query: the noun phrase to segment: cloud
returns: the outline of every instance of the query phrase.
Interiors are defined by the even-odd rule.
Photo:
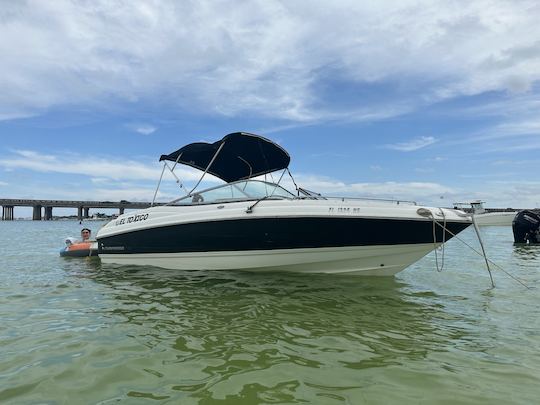
[[[504,159],[502,160],[496,160],[491,162],[492,167],[493,166],[501,166],[505,168],[509,167],[522,168],[525,166],[531,166],[531,167],[538,164],[538,160],[514,160]]]
[[[481,129],[470,131],[457,131],[444,140],[444,144],[452,149],[459,145],[466,145],[467,147],[462,149],[464,153],[484,154],[489,153],[511,153],[538,149],[540,145],[540,120],[537,115],[540,108],[540,94],[528,94],[516,96],[498,98],[494,101],[470,106],[459,105],[456,109],[450,108],[443,114],[479,121],[484,123]]]
[[[29,160],[39,160],[45,162],[56,162],[57,158],[55,156],[51,155],[44,154],[40,152],[29,150],[14,150],[13,152],[20,156],[25,158]]]
[[[91,190],[91,192],[86,195],[92,200],[97,201],[115,201],[126,200],[134,202],[137,201],[151,202],[155,190],[151,187],[127,187],[125,188],[96,188]],[[176,194],[168,194],[160,192],[159,191],[155,201],[170,201],[179,196]],[[73,193],[70,198],[80,199],[81,192]]]
[[[150,126],[141,126],[143,127],[138,127],[136,130],[136,132],[146,135],[152,134],[152,133],[156,131],[157,128]]]
[[[441,184],[429,182],[398,182],[390,181],[384,182],[346,183],[336,179],[314,175],[306,174],[300,174],[295,176],[296,183],[301,187],[320,193],[326,196],[350,196],[354,197],[395,199],[411,201],[419,201],[426,202],[439,200],[441,195],[454,195],[460,191]],[[284,179],[283,184],[288,188],[294,190],[294,186],[289,179]]]
[[[518,120],[514,120],[503,123],[490,130],[491,133],[482,138],[486,139],[491,139],[498,138],[511,137],[523,135],[531,135],[536,137],[540,137],[540,118],[535,117],[533,118],[529,118]]]
[[[64,200],[73,200],[78,201],[82,200],[93,201],[115,201],[126,200],[134,202],[139,201],[147,202],[151,201],[156,187],[133,186],[129,187],[93,187],[80,184],[72,187],[65,187],[57,188],[49,186],[41,187],[37,190],[31,187],[25,186],[16,191],[17,198]],[[158,192],[157,201],[169,201],[178,197],[178,193],[170,193]]]
[[[525,209],[540,208],[540,199],[538,193],[540,186],[540,182],[527,180],[521,181],[512,180],[508,181],[497,180],[484,183],[481,191],[471,193],[460,196],[461,200],[468,200],[480,199],[487,202],[486,207],[506,208],[511,207],[517,209]]]
[[[8,186],[9,184],[9,183],[1,181],[0,182],[0,186]]]
[[[389,149],[391,149],[406,152],[414,151],[423,148],[432,144],[436,142],[435,138],[430,136],[426,137],[427,136],[421,136],[423,137],[416,138],[407,142],[400,143],[387,145],[385,146]]]
[[[20,183],[13,182],[9,183],[0,182],[0,186],[10,186],[6,191],[15,198],[31,198],[85,200],[114,200],[151,201],[163,167],[158,163],[146,164],[132,160],[118,162],[118,158],[67,153],[56,155],[46,155],[30,150],[13,150],[11,156],[0,158],[0,166],[11,171],[13,176],[23,176],[22,171],[27,170],[36,173],[55,173],[44,178],[33,175]],[[183,189],[181,189],[173,176],[166,169],[157,197],[157,201],[170,201],[186,194],[186,189],[200,179],[201,172],[189,167],[178,166],[174,172],[183,183]],[[203,187],[210,187],[221,181],[208,173],[204,178]]]
[[[29,159],[37,153],[26,149],[7,158],[0,158],[0,166],[8,166],[18,175],[21,169],[42,173],[55,173],[84,176],[79,178],[69,178],[46,176],[46,180],[33,175],[26,181],[18,183],[8,183],[0,182],[0,186],[9,186],[10,198],[30,198],[110,200],[150,201],[153,197],[160,170],[159,166],[145,165],[135,161],[118,164],[117,159],[73,154],[49,155],[37,165],[37,160]],[[474,192],[434,182],[407,181],[401,182],[389,181],[379,182],[349,183],[333,178],[304,173],[295,174],[296,183],[300,186],[330,196],[345,196],[369,198],[381,198],[414,201],[424,204],[449,206],[452,202],[478,198],[488,201],[491,207],[502,207],[531,208],[539,206],[538,191],[540,184],[534,181],[501,180],[501,176],[495,173],[490,177],[483,177],[482,192]],[[163,181],[156,201],[169,201],[185,194],[185,190],[181,190],[170,176]],[[514,161],[516,171],[528,170],[526,164],[534,169],[536,160]],[[179,174],[182,180],[191,181],[198,180],[200,172],[188,170]],[[294,191],[294,185],[289,178],[283,177],[283,186]],[[201,188],[216,185],[210,176]]]
[[[450,207],[454,201],[469,201],[475,199],[481,199],[488,202],[487,207],[504,208],[508,207],[521,208],[531,208],[540,207],[540,200],[538,193],[540,182],[532,180],[514,181],[516,180],[501,181],[499,176],[493,176],[492,180],[484,179],[481,191],[471,191],[465,188],[430,182],[396,182],[392,181],[367,183],[346,183],[336,179],[306,174],[301,174],[294,177],[300,187],[322,193],[326,196],[345,196],[381,199],[397,199],[403,201],[414,201],[420,204]],[[284,179],[284,185],[290,189],[294,190],[294,185],[288,179]]]
[[[157,129],[156,127],[148,124],[133,124],[128,126],[130,129],[138,133],[145,135],[149,135],[155,132]]]
[[[44,155],[36,151],[24,150],[19,150],[9,157],[0,158],[0,165],[7,169],[25,169],[42,173],[52,172],[57,173],[82,175],[92,178],[94,182],[102,182],[106,179],[111,180],[148,180],[157,181],[161,172],[160,164],[144,164],[136,161],[124,160],[118,163],[118,159],[94,156],[74,154],[65,154],[57,156],[51,155]],[[186,181],[196,180],[200,177],[200,173],[193,169],[181,167],[174,170],[177,176]]]
[[[540,149],[540,120],[532,114],[526,114],[503,119],[502,122],[489,125],[477,132],[454,137],[452,140],[446,140],[445,144],[450,146],[463,145],[467,145],[467,152],[474,151],[475,154],[503,153],[530,152]]]
[[[361,2],[314,3],[309,1],[285,2],[277,0],[242,2],[232,7],[226,2],[131,1],[122,3],[59,0],[52,2],[31,0],[24,2],[5,2],[0,13],[0,120],[39,114],[52,108],[73,105],[107,106],[115,103],[160,102],[180,110],[213,115],[238,116],[246,113],[298,122],[343,119],[371,120],[412,110],[419,106],[458,96],[479,94],[490,91],[508,91],[511,95],[531,90],[540,77],[540,60],[536,57],[540,44],[539,3],[533,0],[514,2],[483,0],[459,4],[445,1]],[[326,90],[334,88],[338,82],[359,96],[342,105],[328,100]],[[380,84],[393,91],[375,92],[379,98],[365,96]]]

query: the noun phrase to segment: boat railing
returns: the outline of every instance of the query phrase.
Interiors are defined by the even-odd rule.
[[[171,203],[164,204],[163,206],[192,206],[213,205],[217,205],[226,203],[251,202],[261,200],[261,198],[253,197],[238,197],[236,198],[225,198],[217,199],[206,201],[202,201],[194,202],[190,199],[184,199]],[[279,196],[270,196],[263,199],[268,200],[294,200],[294,198],[290,198]]]
[[[268,200],[323,200],[340,201],[344,202],[349,201],[361,201],[396,204],[397,205],[412,205],[414,206],[419,205],[414,201],[376,198],[358,197],[345,197],[325,196],[321,196],[317,198],[302,197],[290,198],[280,196],[268,196],[263,199]],[[169,206],[175,206],[182,205],[180,206],[193,205],[202,205],[217,204],[231,202],[243,202],[259,200],[263,198],[249,197],[239,197],[237,198],[220,198],[208,201],[193,202],[191,199],[183,199],[165,204]]]
[[[395,203],[396,205],[403,204],[414,205],[418,205],[415,201],[392,199],[386,199],[370,197],[343,197],[327,196],[301,187],[297,187],[298,194],[299,194],[298,198],[303,199],[326,200],[339,200],[343,201],[350,200],[366,201],[383,202]]]
[[[410,205],[414,205],[414,206],[418,205],[417,202],[409,200],[388,199],[369,197],[347,197],[327,196],[322,196],[321,198],[332,200],[339,200],[344,202],[349,200],[358,201],[364,201],[381,202],[392,203],[398,205],[403,205],[401,204]]]

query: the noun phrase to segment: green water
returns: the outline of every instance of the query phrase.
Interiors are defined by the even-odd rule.
[[[444,271],[438,274],[432,254],[393,278],[364,278],[286,274],[256,274],[239,272],[175,271],[152,268],[102,266],[97,259],[65,259],[57,255],[65,236],[77,236],[81,227],[77,222],[0,222],[0,403],[27,404],[161,403],[166,404],[394,404],[538,404],[540,391],[540,247],[514,247],[510,227],[481,228],[489,255],[494,261],[532,288],[527,289],[495,269],[496,288],[492,290],[483,260],[456,239],[447,244]],[[474,233],[470,229],[461,234],[464,240],[477,247]],[[96,232],[100,223],[89,223]]]

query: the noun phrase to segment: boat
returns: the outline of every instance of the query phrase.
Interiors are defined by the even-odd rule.
[[[514,238],[514,242],[518,244],[540,244],[540,212],[529,210],[522,210],[516,215],[512,224]]]
[[[484,201],[479,200],[475,200],[468,203],[454,203],[454,208],[462,209],[465,207],[470,206],[471,208],[467,209],[474,217],[475,222],[480,226],[511,226],[514,219],[518,211],[510,209],[493,211],[489,211],[484,208]]]
[[[98,247],[96,241],[79,241],[74,238],[69,237],[65,239],[66,246],[60,250],[60,257],[81,257],[98,256]]]
[[[418,260],[469,226],[472,220],[463,211],[447,208],[424,207],[409,201],[368,199],[325,196],[298,186],[289,170],[290,156],[281,146],[261,136],[237,131],[214,143],[192,143],[160,158],[163,168],[154,197],[154,202],[166,168],[173,172],[178,164],[188,165],[204,173],[192,189],[185,191],[185,195],[164,205],[153,204],[150,208],[122,215],[102,227],[97,234],[99,256],[104,264],[147,265],[180,270],[220,270],[287,271],[310,273],[334,273],[362,275],[394,275]],[[224,184],[198,191],[202,179],[209,174],[223,180]],[[288,172],[296,188],[293,193],[281,185],[283,177]],[[278,172],[282,172],[276,182],[272,176]]]

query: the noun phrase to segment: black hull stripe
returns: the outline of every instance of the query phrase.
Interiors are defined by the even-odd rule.
[[[433,221],[385,219],[349,218],[328,218],[297,217],[293,218],[263,218],[192,223],[140,230],[98,239],[99,253],[114,254],[157,253],[176,253],[222,251],[239,251],[335,247],[408,244],[433,243]],[[445,225],[455,235],[471,224],[459,222],[449,222]],[[443,241],[443,232],[441,226],[435,226],[437,242]],[[452,235],[446,231],[445,240],[451,239]]]

